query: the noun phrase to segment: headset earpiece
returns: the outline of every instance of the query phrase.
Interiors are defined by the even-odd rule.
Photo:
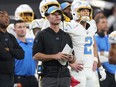
[[[46,16],[50,15],[46,12],[45,15]]]

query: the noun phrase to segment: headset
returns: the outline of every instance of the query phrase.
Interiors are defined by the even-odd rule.
[[[49,16],[49,13],[45,12],[45,14],[44,14],[46,17]]]

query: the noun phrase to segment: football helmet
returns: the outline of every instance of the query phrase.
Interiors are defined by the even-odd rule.
[[[61,3],[61,9],[63,12],[63,17],[65,22],[70,22],[72,18],[71,9],[70,10],[71,4],[68,2],[65,2]]]
[[[32,9],[29,5],[25,4],[21,4],[20,7],[19,5],[15,11],[15,19],[18,20],[20,19],[26,22],[27,23],[28,22],[32,22],[34,18],[34,13]]]
[[[73,10],[75,5],[81,1],[82,0],[73,0],[72,4],[71,5],[71,9]]]
[[[109,42],[112,44],[116,44],[116,31],[113,31],[109,36]]]
[[[88,21],[92,20],[92,16],[93,10],[87,1],[78,1],[74,3],[72,3],[71,8],[74,21],[75,20]],[[80,10],[83,9],[88,9],[90,12],[89,16],[81,16],[80,14]],[[74,0],[74,1],[75,1],[76,0]]]
[[[71,4],[67,2],[63,2],[62,4],[61,2],[61,9],[63,10],[69,6],[71,6]]]
[[[58,1],[56,0],[42,0],[40,3],[39,7],[40,13],[42,17],[45,17],[45,14],[49,7],[50,7],[54,5],[59,7],[60,9],[60,5]]]

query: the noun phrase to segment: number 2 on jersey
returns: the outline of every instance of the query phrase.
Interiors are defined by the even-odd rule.
[[[85,40],[84,50],[84,54],[92,54],[92,49],[91,48],[92,42],[92,38],[90,37],[86,37]]]

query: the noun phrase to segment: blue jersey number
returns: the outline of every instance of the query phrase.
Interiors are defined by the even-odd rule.
[[[92,54],[92,49],[91,48],[92,42],[92,38],[91,37],[87,37],[85,38],[85,42],[86,44],[84,46],[84,54]]]

